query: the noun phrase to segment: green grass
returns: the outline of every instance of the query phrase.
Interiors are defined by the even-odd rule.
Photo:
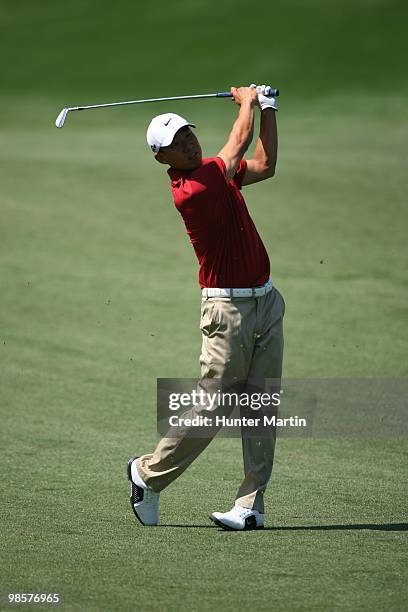
[[[286,378],[407,378],[407,293],[406,241],[407,87],[403,50],[405,5],[401,2],[345,1],[335,9],[319,1],[277,3],[252,12],[243,1],[217,3],[217,20],[202,2],[178,3],[169,10],[170,30],[160,1],[142,10],[127,1],[115,13],[107,2],[83,1],[64,6],[45,1],[35,5],[2,1],[1,45],[18,49],[10,63],[2,52],[0,239],[0,382],[2,541],[0,590],[61,592],[65,611],[192,610],[361,611],[406,609],[406,491],[404,487],[407,439],[280,438],[273,477],[266,499],[268,529],[261,533],[224,533],[211,526],[208,513],[229,508],[242,475],[240,441],[219,438],[162,496],[162,526],[142,529],[129,508],[125,466],[130,454],[150,451],[155,443],[155,386],[157,377],[195,377],[198,373],[200,301],[195,257],[170,195],[165,170],[153,161],[145,143],[145,128],[152,114],[167,109],[164,105],[71,114],[63,131],[52,125],[63,104],[224,89],[232,81],[250,82],[255,72],[282,88],[278,173],[275,179],[244,189],[244,195],[269,252],[273,278],[285,298]],[[230,101],[180,102],[172,109],[193,119],[206,154],[214,155],[224,142],[236,111]],[[169,38],[151,40],[151,25]],[[258,33],[262,28],[269,36],[260,49]],[[225,39],[234,33],[234,46]]]
[[[407,448],[404,440],[280,440],[267,506],[269,531],[253,534],[225,534],[211,527],[206,516],[216,508],[229,508],[241,475],[239,440],[218,440],[162,497],[162,528],[143,530],[130,513],[124,461],[135,451],[149,451],[155,443],[155,377],[198,375],[199,305],[194,257],[168,193],[167,178],[144,147],[144,116],[133,125],[103,126],[104,117],[74,116],[61,133],[41,124],[4,126],[2,201],[1,382],[4,479],[2,483],[6,529],[3,540],[2,589],[61,590],[67,610],[176,609],[182,600],[190,610],[239,609],[252,605],[261,610],[340,610],[403,609],[403,531],[391,525],[405,522],[406,501],[401,485]],[[291,116],[280,113],[281,151],[277,179],[246,190],[246,198],[271,254],[273,274],[287,301],[285,373],[287,377],[405,377],[407,271],[401,257],[405,240],[403,200],[403,128],[400,121],[376,108],[364,120],[335,100],[330,114],[328,103]],[[222,142],[208,117],[201,129],[204,143],[212,155]],[[53,117],[51,105],[40,114],[44,121]]]

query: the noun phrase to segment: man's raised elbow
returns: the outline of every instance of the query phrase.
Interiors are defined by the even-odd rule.
[[[263,172],[265,178],[271,178],[275,176],[275,165],[271,166],[266,166]]]

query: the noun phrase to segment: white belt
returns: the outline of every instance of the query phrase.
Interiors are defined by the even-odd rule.
[[[272,279],[269,279],[265,284],[259,287],[249,288],[202,288],[202,295],[204,298],[217,297],[259,297],[265,295],[272,290],[273,286]]]

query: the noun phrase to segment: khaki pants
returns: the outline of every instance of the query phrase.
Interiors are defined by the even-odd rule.
[[[285,306],[282,295],[273,287],[265,296],[246,298],[208,298],[202,300],[201,318],[202,346],[200,361],[202,379],[240,380],[255,379],[275,379],[279,387],[282,371],[283,343],[283,332],[282,325]],[[195,437],[186,428],[179,437],[165,437],[160,440],[153,454],[147,454],[140,457],[137,462],[138,471],[145,483],[156,491],[161,491],[180,475],[207,446],[213,437]],[[275,446],[275,430],[271,429],[270,436],[242,436],[242,442],[244,469],[244,479],[236,495],[235,505],[252,508],[264,513],[263,495],[272,472]]]

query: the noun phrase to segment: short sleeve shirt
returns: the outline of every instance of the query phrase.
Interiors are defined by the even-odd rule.
[[[260,286],[267,282],[270,272],[270,265],[267,252],[251,218],[240,190],[247,166],[246,161],[242,160],[234,177],[227,183],[225,162],[219,157],[203,159],[201,167],[190,171],[181,171],[171,168],[167,171],[171,180],[171,189],[176,207],[183,218],[187,232],[199,262],[199,282],[201,287],[239,288]]]

